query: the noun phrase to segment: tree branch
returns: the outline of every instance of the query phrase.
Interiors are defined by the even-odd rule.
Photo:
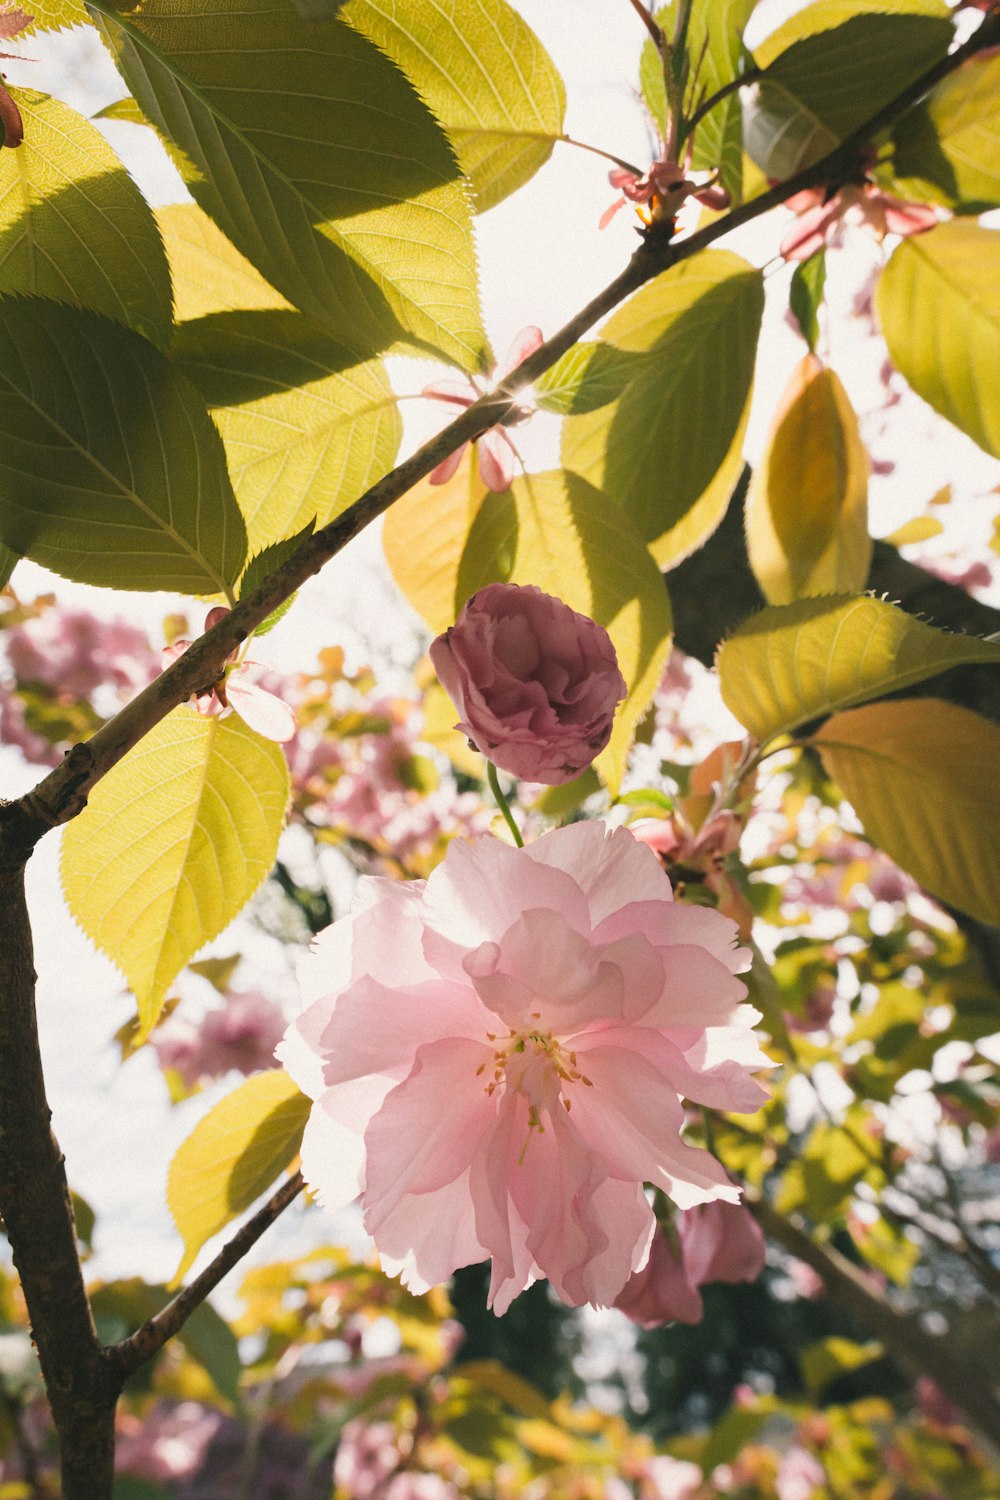
[[[63,1494],[66,1500],[92,1500],[95,1495],[111,1494],[113,1468],[113,1421],[121,1384],[99,1344],[84,1286],[62,1153],[50,1127],[51,1112],[46,1098],[35,1015],[33,950],[22,871],[0,882],[5,922],[0,947],[0,1207],[24,1293],[63,1457]]]
[[[105,1351],[110,1363],[123,1379],[149,1360],[184,1324],[191,1315],[304,1188],[302,1173],[297,1172],[282,1184],[263,1207],[247,1221],[195,1280],[138,1330]]]
[[[832,1297],[850,1310],[887,1348],[893,1356],[912,1376],[929,1375],[995,1454],[1000,1448],[1000,1402],[984,1371],[971,1370],[967,1357],[954,1354],[943,1339],[926,1333],[915,1317],[897,1311],[885,1300],[870,1278],[833,1247],[820,1244],[789,1219],[778,1213],[768,1202],[747,1192],[745,1202],[766,1235],[817,1272]]]

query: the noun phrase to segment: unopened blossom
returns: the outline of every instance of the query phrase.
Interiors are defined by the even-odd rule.
[[[223,717],[232,709],[253,729],[263,737],[278,742],[287,742],[294,735],[297,727],[295,714],[283,700],[251,680],[253,670],[261,665],[246,658],[236,666],[236,651],[231,652],[222,674],[215,683],[193,695],[194,705],[198,713],[206,717]],[[186,639],[180,639],[162,651],[164,669],[174,663],[192,643]],[[209,611],[205,623],[205,631],[209,630],[230,612],[226,607],[218,606]]]
[[[616,708],[627,692],[610,636],[603,627],[537,587],[498,583],[482,588],[467,601],[456,623],[431,643],[430,656],[440,681],[462,715],[457,726],[491,762],[515,777],[551,785],[569,781],[586,769],[610,740]]]
[[[508,489],[513,479],[516,453],[502,425],[498,425],[489,429],[476,440],[480,477],[489,490],[500,493]],[[435,382],[424,387],[422,395],[466,410],[486,392],[470,379],[464,383],[449,381]],[[529,325],[515,337],[503,366],[497,371],[491,371],[490,375],[498,384],[509,375],[543,343],[541,329]],[[446,483],[457,470],[468,443],[464,442],[434,469],[428,477],[431,484],[438,485]],[[533,407],[526,404],[518,408],[511,421],[515,424],[525,420],[532,414]]]
[[[641,208],[641,216],[647,225],[673,219],[688,198],[695,198],[707,207],[718,210],[729,207],[730,197],[725,189],[711,182],[700,184],[685,175],[690,169],[690,160],[683,166],[671,159],[662,156],[642,175],[626,167],[616,167],[608,173],[609,184],[623,195],[612,202],[600,217],[599,228],[603,230],[628,202]]]
[[[19,146],[23,139],[23,122],[19,109],[4,84],[0,80],[0,145],[12,148]],[[17,6],[0,8],[0,40],[9,40],[28,27],[35,18]],[[0,59],[17,59],[17,55],[0,51]]]
[[[673,1320],[694,1325],[702,1320],[703,1308],[699,1287],[718,1281],[731,1284],[755,1281],[764,1268],[765,1248],[763,1233],[747,1209],[741,1205],[719,1200],[679,1215],[675,1221],[676,1245],[662,1229],[655,1235],[647,1266],[630,1278],[614,1304],[640,1327],[652,1328]]]
[[[426,881],[361,880],[353,912],[321,933],[299,975],[308,1007],[287,1032],[278,1054],[299,1086],[315,1101],[301,1146],[304,1176],[323,1204],[339,1208],[358,1194],[384,1269],[418,1292],[446,1280],[457,1267],[493,1257],[489,1302],[499,1314],[536,1278],[547,1276],[564,1302],[609,1305],[646,1259],[655,1223],[642,1183],[655,1183],[682,1208],[740,1197],[716,1158],[683,1140],[683,1097],[725,1110],[754,1111],[766,1096],[751,1071],[770,1065],[751,1028],[758,1018],[735,974],[749,965],[749,954],[735,946],[736,926],[714,910],[674,905],[669,882],[655,857],[624,829],[585,821],[559,829],[520,850],[492,837],[454,843]]]

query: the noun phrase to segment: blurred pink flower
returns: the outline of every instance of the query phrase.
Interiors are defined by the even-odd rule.
[[[672,1320],[692,1324],[700,1322],[704,1311],[698,1287],[715,1282],[735,1283],[755,1281],[765,1266],[765,1244],[763,1234],[749,1211],[741,1205],[718,1200],[680,1214],[676,1218],[677,1252],[661,1229],[655,1236],[646,1268],[632,1276],[613,1304],[640,1326],[650,1329]]]
[[[155,1483],[189,1479],[201,1466],[208,1447],[225,1421],[223,1414],[193,1401],[186,1401],[175,1405],[160,1403],[141,1418],[128,1413],[120,1416],[117,1424],[115,1462],[116,1473],[149,1480]]]
[[[355,1419],[348,1422],[342,1430],[334,1461],[333,1475],[335,1484],[343,1489],[352,1500],[368,1500],[374,1496],[383,1494],[382,1486],[402,1461],[395,1427],[390,1422],[376,1422],[368,1424]]]
[[[681,1460],[668,1455],[654,1455],[647,1462],[639,1493],[642,1500],[691,1500],[702,1484],[704,1477],[700,1466],[692,1462]]]
[[[161,1067],[178,1073],[186,1087],[190,1088],[235,1069],[246,1075],[276,1066],[274,1051],[286,1028],[286,1022],[280,1010],[258,993],[231,994],[222,1009],[210,1011],[198,1025],[177,1016],[171,1016],[153,1033],[152,1040]]]
[[[415,1473],[407,1471],[401,1471],[390,1480],[384,1492],[384,1500],[461,1500],[460,1492],[453,1483],[434,1473]]]
[[[282,699],[249,680],[254,668],[260,665],[246,658],[239,666],[227,665],[221,677],[212,685],[193,695],[194,705],[198,713],[206,717],[223,717],[232,709],[253,729],[263,737],[280,743],[290,740],[296,732],[297,724],[294,712]],[[164,670],[172,664],[192,645],[189,639],[179,639],[162,652]],[[215,606],[207,615],[204,629],[209,630],[230,612],[225,606]],[[233,652],[227,660],[232,664],[237,653]]]
[[[646,1258],[654,1223],[641,1183],[655,1182],[682,1208],[739,1195],[713,1156],[682,1141],[682,1096],[726,1110],[753,1111],[766,1096],[750,1070],[770,1066],[751,1029],[758,1018],[735,975],[750,959],[734,946],[735,926],[713,910],[675,906],[660,864],[624,830],[584,821],[555,831],[520,850],[492,837],[453,844],[427,881],[362,880],[352,915],[321,933],[300,975],[308,1009],[289,1029],[278,1053],[298,1085],[315,1101],[301,1150],[305,1177],[327,1206],[340,1206],[361,1192],[365,1221],[388,1271],[416,1291],[444,1281],[458,1267],[493,1256],[490,1304],[500,1313],[535,1279],[547,1275],[564,1302],[609,1305]]]
[[[477,591],[465,604],[455,624],[432,642],[430,656],[441,682],[462,716],[457,726],[492,763],[517,777],[550,785],[570,781],[588,767],[610,740],[616,707],[627,691],[610,637],[603,627],[537,587],[497,582]]]
[[[817,1490],[825,1486],[826,1474],[818,1459],[806,1449],[796,1446],[789,1449],[780,1459],[775,1480],[775,1488],[778,1500],[813,1500]]]
[[[125,694],[145,686],[155,674],[155,663],[146,633],[121,620],[101,621],[87,611],[52,608],[3,634],[9,663],[21,684],[39,683],[73,699],[89,699],[102,685],[110,685]]]
[[[513,479],[515,451],[501,424],[489,429],[476,440],[479,459],[479,476],[490,491],[500,493],[508,489]],[[466,409],[486,392],[470,379],[464,384],[453,381],[434,382],[424,387],[422,394],[426,397]],[[492,374],[498,384],[539,348],[543,341],[541,330],[535,326],[527,326],[515,337],[503,366]],[[456,449],[428,475],[430,484],[439,485],[446,483],[457,470],[463,454],[468,446],[467,442]],[[533,412],[533,406],[526,404],[518,409],[513,421],[518,423],[527,419]]]
[[[929,231],[940,221],[937,210],[930,205],[895,199],[870,181],[846,184],[831,194],[824,188],[805,189],[789,198],[784,205],[797,215],[796,223],[787,231],[778,251],[786,261],[804,261],[836,239],[842,224],[862,226],[880,242],[889,233],[906,237]]]

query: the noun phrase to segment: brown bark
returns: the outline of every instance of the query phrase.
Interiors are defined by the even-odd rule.
[[[113,1492],[114,1408],[122,1385],[98,1341],[83,1282],[63,1157],[50,1126],[51,1113],[46,1099],[35,1017],[33,949],[21,871],[1,881],[3,929],[0,939],[0,1206],[25,1298],[62,1452],[64,1500],[102,1500]]]

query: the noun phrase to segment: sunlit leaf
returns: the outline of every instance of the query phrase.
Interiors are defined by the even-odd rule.
[[[893,132],[894,153],[892,163],[896,191],[912,198],[930,198],[962,213],[976,213],[1000,205],[1000,56],[994,51],[972,59],[945,79],[930,95],[902,118]]]
[[[753,53],[758,66],[767,70],[764,78],[748,92],[744,117],[744,140],[747,151],[769,177],[784,177],[824,155],[947,53],[953,30],[947,6],[940,0],[819,0],[786,20]]]
[[[761,273],[730,252],[707,250],[664,273],[628,301],[603,328],[601,342],[608,349],[634,358],[635,371],[617,401],[571,417],[564,422],[562,450],[563,464],[601,490],[625,512],[661,566],[676,562],[706,538],[720,518],[743,464],[735,442],[748,407],[763,300]],[[676,530],[711,486],[725,463],[728,489],[721,502],[714,493],[700,526]]]
[[[114,322],[85,311],[34,297],[0,301],[0,538],[6,546],[68,578],[109,587],[203,593],[221,592],[238,577],[246,551],[246,532],[227,473],[222,443],[195,388],[150,343]]]
[[[360,362],[320,326],[295,311],[258,309],[209,315],[180,325],[172,349],[174,358],[210,406],[224,442],[235,491],[246,522],[250,549],[257,551],[302,529],[310,520],[323,527],[391,468],[398,450],[402,426],[395,397],[380,361]]]
[[[274,1069],[250,1077],[205,1115],[173,1156],[168,1177],[167,1202],[186,1249],[173,1281],[180,1282],[206,1241],[247,1208],[268,1188],[297,1155],[311,1104],[282,1069]]]
[[[826,769],[854,807],[868,837],[939,899],[987,923],[1000,923],[1000,726],[964,708],[938,699],[911,699],[865,706],[834,715],[812,738]]]
[[[818,311],[823,302],[826,276],[826,263],[825,252],[817,251],[804,262],[796,264],[790,287],[790,308],[811,351],[815,349],[819,336]]]
[[[172,318],[170,277],[153,214],[134,182],[96,127],[63,103],[39,93],[19,89],[14,93],[25,124],[25,139],[17,151],[0,151],[0,293],[29,293],[91,309],[133,328],[164,348],[169,341]]]
[[[925,541],[941,534],[944,528],[939,520],[932,516],[918,516],[903,524],[888,535],[882,539],[897,548]]]
[[[22,35],[26,35],[36,31],[61,29],[90,23],[90,17],[81,0],[33,0],[27,8],[33,19],[32,25],[26,28]]]
[[[876,309],[893,361],[917,393],[988,452],[1000,458],[1000,405],[990,395],[1000,387],[1000,232],[958,218],[900,243],[876,285]]]
[[[747,543],[750,564],[765,597],[771,604],[784,604],[812,595],[861,591],[868,578],[872,548],[867,522],[868,461],[853,408],[837,374],[810,353],[796,367],[779,401],[762,458],[753,475],[748,496]]]
[[[403,74],[370,42],[337,18],[318,25],[303,21],[288,0],[244,0],[219,12],[194,0],[152,0],[137,13],[119,14],[110,0],[94,0],[101,29],[137,101],[154,125],[172,139],[193,166],[188,178],[192,193],[239,249],[287,298],[365,358],[403,339],[431,348],[466,369],[477,368],[487,356],[478,311],[470,212],[456,162],[445,135]]]
[[[447,132],[473,190],[478,211],[492,207],[532,177],[548,158],[562,132],[565,94],[561,78],[537,37],[506,0],[464,0],[460,8],[443,6],[433,0],[349,0],[339,14],[378,45],[399,65]]]
[[[175,316],[178,323],[216,313],[250,309],[290,309],[290,303],[276,291],[226,237],[209,216],[193,202],[157,208],[156,217],[167,254],[174,293]]]
[[[722,696],[728,708],[759,741],[766,741],[843,708],[912,686],[954,665],[1000,662],[1000,644],[938,630],[878,598],[830,598],[804,600],[790,605],[767,608],[745,621],[721,646],[717,660]]]
[[[124,973],[137,1000],[142,1035],[156,1022],[172,980],[199,949],[221,932],[248,901],[272,867],[289,797],[288,772],[282,748],[258,736],[237,717],[204,718],[185,705],[166,716],[95,788],[83,813],[68,825],[63,842],[62,881],[69,908],[86,933]]]
[[[831,1382],[853,1370],[860,1368],[884,1356],[883,1346],[875,1340],[861,1344],[843,1337],[834,1335],[823,1339],[805,1349],[801,1356],[801,1368],[807,1389],[816,1398]]]
[[[468,535],[488,491],[479,476],[471,445],[453,477],[441,486],[422,481],[395,502],[385,516],[382,535],[383,547],[389,567],[401,590],[435,635],[452,625],[469,594],[460,594],[459,574]]]

